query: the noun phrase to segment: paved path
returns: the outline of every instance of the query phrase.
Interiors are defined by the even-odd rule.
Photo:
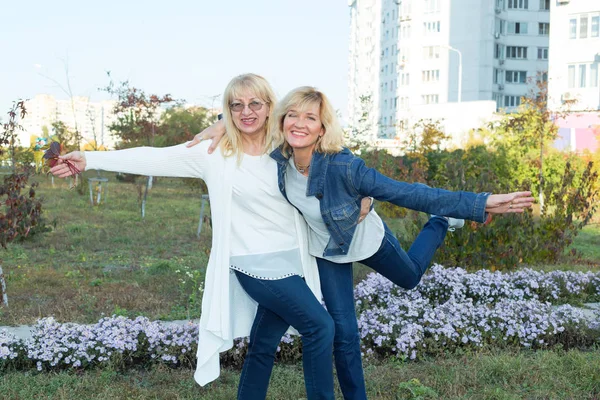
[[[32,337],[31,328],[33,327],[25,325],[20,325],[22,326],[12,327],[0,326],[0,331],[6,330],[9,333],[15,336],[20,339],[24,340],[28,339]],[[198,320],[176,320],[172,321],[161,321],[166,325],[185,325],[191,323],[195,325],[198,323]]]

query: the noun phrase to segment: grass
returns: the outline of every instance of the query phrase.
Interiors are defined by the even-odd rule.
[[[104,315],[143,315],[153,319],[197,318],[200,313],[198,286],[202,281],[210,244],[210,227],[206,226],[201,239],[196,237],[201,195],[178,179],[159,179],[150,193],[144,221],[140,216],[137,187],[131,184],[116,181],[113,174],[104,174],[110,178],[108,200],[97,208],[90,205],[86,186],[83,194],[68,189],[68,183],[57,180],[53,188],[49,177],[37,176],[40,183],[38,194],[44,198],[44,214],[53,230],[24,242],[11,244],[1,256],[7,279],[10,308],[0,308],[0,325],[30,324],[40,317],[54,316],[57,320],[85,323],[95,322]],[[496,352],[455,354],[417,362],[381,361],[369,360],[365,362],[369,399],[600,399],[600,351],[560,351],[518,352],[504,350]],[[192,380],[193,370],[157,367],[149,370],[114,371],[107,369],[78,372],[45,373],[4,371],[0,378],[0,399],[235,399],[239,370],[224,370],[220,378],[205,388],[200,387]],[[587,225],[572,246],[583,254],[578,262],[566,258],[563,264],[534,266],[541,270],[561,269],[587,271],[600,265],[600,225]],[[278,364],[274,370],[269,395],[270,399],[299,399],[305,396],[301,365]],[[360,281],[371,270],[357,264],[354,280]]]
[[[177,319],[199,316],[200,305],[196,295],[198,281],[202,281],[210,244],[210,228],[206,226],[200,240],[196,236],[201,201],[200,193],[183,184],[180,179],[159,179],[149,194],[145,220],[141,220],[136,185],[116,181],[110,174],[108,200],[98,207],[91,207],[87,190],[83,195],[74,190],[69,190],[67,182],[56,180],[55,188],[51,186],[49,177],[37,176],[41,183],[37,193],[44,199],[44,216],[54,228],[50,233],[35,235],[31,240],[12,244],[0,255],[7,279],[10,308],[0,308],[0,325],[31,324],[38,318],[53,315],[60,321],[95,322],[103,315],[144,315],[154,319]],[[195,281],[188,280],[185,272],[194,273]]]
[[[365,371],[369,399],[580,399],[596,399],[600,397],[600,352],[569,351],[565,352],[540,351],[515,353],[476,353],[411,363],[392,361],[366,363]],[[193,381],[191,370],[158,367],[153,369],[121,372],[109,370],[97,370],[80,373],[8,373],[0,377],[0,390],[3,399],[72,399],[76,398],[93,399],[230,399],[235,398],[239,370],[223,370],[219,379],[203,388]],[[302,399],[305,395],[301,366],[280,364],[274,368],[268,395],[268,399]],[[339,389],[336,398],[342,398]]]

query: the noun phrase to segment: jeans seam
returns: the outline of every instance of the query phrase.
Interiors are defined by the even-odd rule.
[[[244,385],[247,375],[245,373],[242,381],[240,381],[240,393],[239,391],[240,398],[242,397]],[[259,320],[257,324],[257,331],[260,326],[264,317],[265,313],[266,312],[262,312]],[[249,353],[254,347],[255,342],[251,342],[247,353]]]

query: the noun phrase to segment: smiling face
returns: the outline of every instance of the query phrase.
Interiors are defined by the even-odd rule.
[[[266,130],[266,123],[269,113],[269,105],[253,93],[248,93],[236,97],[229,103],[233,122],[240,132],[247,135],[256,135],[265,134]]]
[[[326,134],[322,124],[320,116],[320,107],[319,103],[315,102],[305,106],[301,109],[295,109],[293,106],[286,114],[283,121],[283,132],[288,143],[295,151],[314,151],[317,142],[321,136]]]

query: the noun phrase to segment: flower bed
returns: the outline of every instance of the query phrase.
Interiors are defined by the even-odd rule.
[[[565,347],[590,345],[597,340],[599,315],[591,319],[585,319],[582,311],[567,304],[556,306],[551,304],[584,297],[592,298],[600,294],[600,274],[555,271],[546,273],[525,269],[512,273],[492,273],[488,271],[469,273],[459,268],[445,268],[435,265],[415,290],[406,291],[395,286],[378,274],[371,274],[354,289],[364,354],[414,359],[424,355],[469,348],[518,346],[530,348],[544,348],[559,344]],[[50,318],[41,319],[34,327],[33,338],[23,341],[5,332],[0,332],[0,368],[35,368],[42,370],[73,368],[80,369],[109,364],[118,367],[162,363],[174,366],[195,364],[197,325],[168,325],[142,317],[131,319],[115,316],[102,319],[95,325],[61,324]],[[295,360],[301,358],[300,339],[285,335],[278,351],[280,360]],[[246,351],[247,339],[239,339],[232,350],[221,357],[224,364],[240,364]]]

